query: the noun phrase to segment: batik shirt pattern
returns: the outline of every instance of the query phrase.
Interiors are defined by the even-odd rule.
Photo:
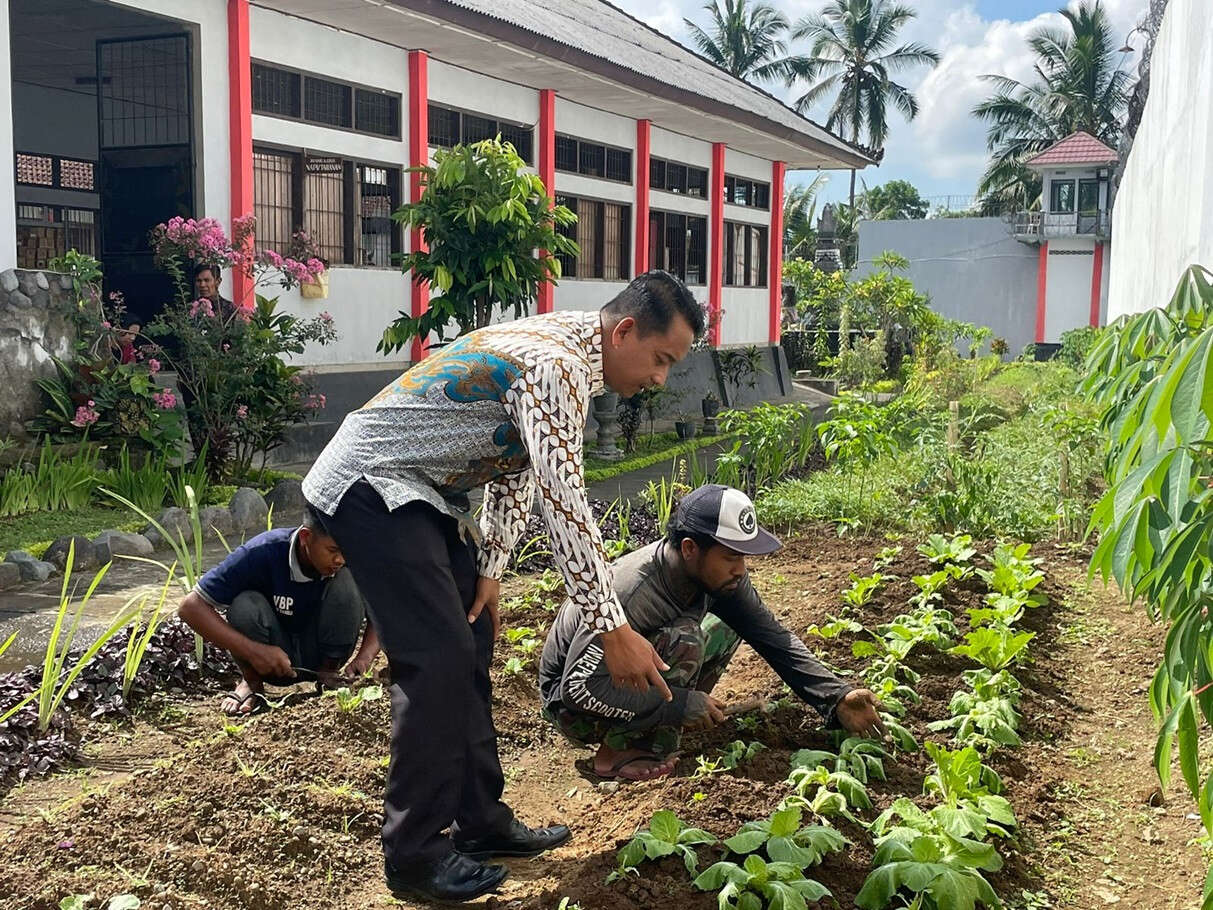
[[[556,562],[563,574],[569,596],[593,628],[606,632],[624,623],[597,525],[586,498],[582,457],[584,428],[591,398],[603,390],[601,326],[598,313],[563,313],[532,317],[471,332],[410,369],[346,419],[304,480],[303,492],[310,503],[331,516],[347,490],[361,478],[372,484],[390,510],[420,500],[459,520],[466,520],[466,493],[480,486],[486,487],[480,526],[479,572],[486,577],[501,578],[527,519],[537,487]]]

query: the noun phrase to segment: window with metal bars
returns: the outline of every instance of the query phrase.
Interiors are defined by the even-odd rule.
[[[725,202],[735,205],[768,209],[770,202],[770,184],[729,175],[725,177]]]
[[[630,150],[617,148],[598,143],[581,140],[558,133],[555,138],[556,152],[555,169],[625,183],[632,183],[632,154]]]
[[[632,182],[632,154],[630,150],[606,148],[606,160],[605,175],[607,179],[628,183]]]
[[[768,229],[763,226],[726,222],[724,234],[724,285],[738,287],[765,287],[767,282]]]
[[[99,144],[102,149],[186,145],[192,141],[192,98],[190,84],[190,38],[185,34],[146,38],[97,40],[97,82],[99,98]]]
[[[687,195],[700,198],[707,198],[708,193],[709,173],[706,169],[688,166],[687,171]]]
[[[400,252],[400,230],[390,216],[400,203],[401,170],[386,165],[355,162],[338,157],[309,155],[262,149],[254,149],[254,202],[259,246],[285,253],[290,244],[292,233],[303,227],[319,246],[322,258],[330,265],[392,266],[392,255]]]
[[[708,171],[705,169],[663,159],[654,158],[650,160],[650,188],[706,199],[708,190]]]
[[[673,193],[682,194],[687,194],[687,166],[672,162],[667,162],[666,170],[667,176],[666,190]]]
[[[365,89],[355,89],[355,129],[360,132],[394,138],[401,137],[401,124],[400,120],[401,104],[399,96],[390,93]]]
[[[302,116],[301,77],[299,73],[257,63],[252,63],[252,107],[255,112],[286,117],[297,118]]]
[[[431,103],[428,108],[429,142],[432,146],[449,148],[462,142],[467,144],[496,138],[499,134],[503,142],[509,142],[523,161],[529,165],[533,164],[533,127],[465,112]]]
[[[566,206],[578,216],[577,224],[558,228],[559,233],[576,241],[580,249],[580,257],[559,255],[563,277],[582,279],[626,280],[630,277],[630,243],[631,207],[626,205],[561,195],[556,198],[557,204]]]
[[[660,211],[650,211],[650,267],[664,269],[689,284],[701,285],[705,283],[707,221],[705,217]]]
[[[650,162],[649,185],[651,189],[665,190],[666,177],[666,163],[663,159],[657,158],[650,158]]]
[[[352,88],[348,85],[307,75],[304,79],[304,119],[321,124],[349,129],[353,127],[352,110]]]
[[[563,171],[576,173],[578,169],[578,145],[577,140],[567,136],[557,135],[555,139],[555,169]]]
[[[605,177],[605,147],[594,143],[578,142],[578,172],[586,176]]]
[[[16,209],[16,241],[17,267],[24,269],[45,269],[53,258],[61,256],[70,248],[88,255],[97,255],[96,211],[59,206],[32,204],[17,204]]]

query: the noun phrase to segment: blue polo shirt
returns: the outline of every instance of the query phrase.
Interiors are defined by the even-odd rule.
[[[328,585],[328,578],[310,578],[303,570],[296,554],[297,529],[284,528],[271,530],[260,534],[235,549],[217,566],[206,572],[196,585],[196,592],[213,607],[228,607],[241,592],[252,591],[260,593],[268,600],[285,626],[290,629],[314,619]]]

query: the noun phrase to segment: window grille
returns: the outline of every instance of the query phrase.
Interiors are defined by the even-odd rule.
[[[186,34],[156,38],[98,41],[97,46],[100,125],[99,135],[101,149],[159,145],[188,145],[192,136],[189,46]]]
[[[343,128],[352,128],[351,86],[309,76],[304,78],[304,118],[313,122]]]
[[[399,203],[399,172],[388,168],[361,164],[358,168],[359,176],[359,219],[360,223],[358,261],[359,265],[376,266],[388,266],[392,264],[395,229],[390,215]]]
[[[768,229],[762,226],[725,222],[725,264],[723,280],[725,285],[740,287],[765,287],[767,283]]]
[[[629,275],[629,262],[630,212],[629,207],[617,204],[605,203],[603,207],[603,278],[609,280],[627,279]]]
[[[707,219],[703,217],[692,217],[687,217],[687,237],[688,243],[686,272],[683,278],[687,284],[703,285],[706,280],[706,253]]]
[[[602,202],[581,199],[579,203],[579,215],[577,240],[581,253],[578,264],[578,278],[601,278],[603,274],[601,240]]]
[[[586,176],[599,177],[605,177],[605,146],[583,142],[578,142],[578,172]]]
[[[301,117],[301,75],[297,73],[261,64],[253,63],[252,68],[252,108],[255,112],[295,118]]]
[[[517,125],[501,121],[499,128],[502,140],[513,145],[518,154],[528,165],[533,164],[533,130],[530,126]]]
[[[663,159],[655,158],[651,158],[650,163],[649,184],[652,189],[664,190],[666,179],[666,164]]]
[[[709,177],[706,169],[691,167],[687,167],[687,194],[694,197],[707,198]]]
[[[568,136],[556,135],[555,140],[555,169],[576,173],[578,169],[578,141]]]
[[[560,263],[562,277],[569,278],[577,278],[577,257],[564,253],[556,253],[557,258]],[[579,214],[579,200],[573,197],[558,195],[555,199],[555,203],[566,207],[575,214]],[[578,223],[567,225],[557,225],[556,230],[558,234],[576,242],[578,235]]]
[[[667,162],[666,170],[667,176],[667,190],[674,193],[685,194],[687,191],[687,166],[672,162]]]
[[[54,158],[50,156],[18,153],[16,157],[16,178],[18,183],[50,187],[54,185]]]
[[[469,144],[481,141],[494,139],[498,133],[496,120],[465,113],[462,116],[463,127],[462,125],[463,142]]]
[[[769,209],[770,205],[770,185],[765,183],[754,183],[754,206],[763,209]]]
[[[320,249],[322,258],[330,265],[347,262],[345,255],[344,163],[341,159],[329,157],[308,157],[305,161],[303,225],[308,231]]]
[[[430,104],[428,108],[428,140],[430,145],[438,147],[452,147],[460,143],[460,112],[436,105]]]
[[[632,183],[632,156],[631,151],[611,148],[606,148],[606,158],[605,177],[609,179],[628,183]]]
[[[258,246],[282,252],[288,248],[295,223],[294,192],[296,156],[255,150],[253,157],[254,187],[254,208]]]
[[[360,132],[395,138],[401,136],[400,119],[400,97],[389,93],[356,88],[355,95],[355,129]]]
[[[96,255],[96,212],[88,210],[65,208],[63,212],[66,240],[65,249],[74,249],[83,254],[90,255]]]

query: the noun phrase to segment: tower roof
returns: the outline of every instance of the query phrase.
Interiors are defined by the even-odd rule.
[[[1057,142],[1044,151],[1029,159],[1026,163],[1028,167],[1041,167],[1063,165],[1103,165],[1115,163],[1119,158],[1116,151],[1098,139],[1084,131],[1077,131]]]

